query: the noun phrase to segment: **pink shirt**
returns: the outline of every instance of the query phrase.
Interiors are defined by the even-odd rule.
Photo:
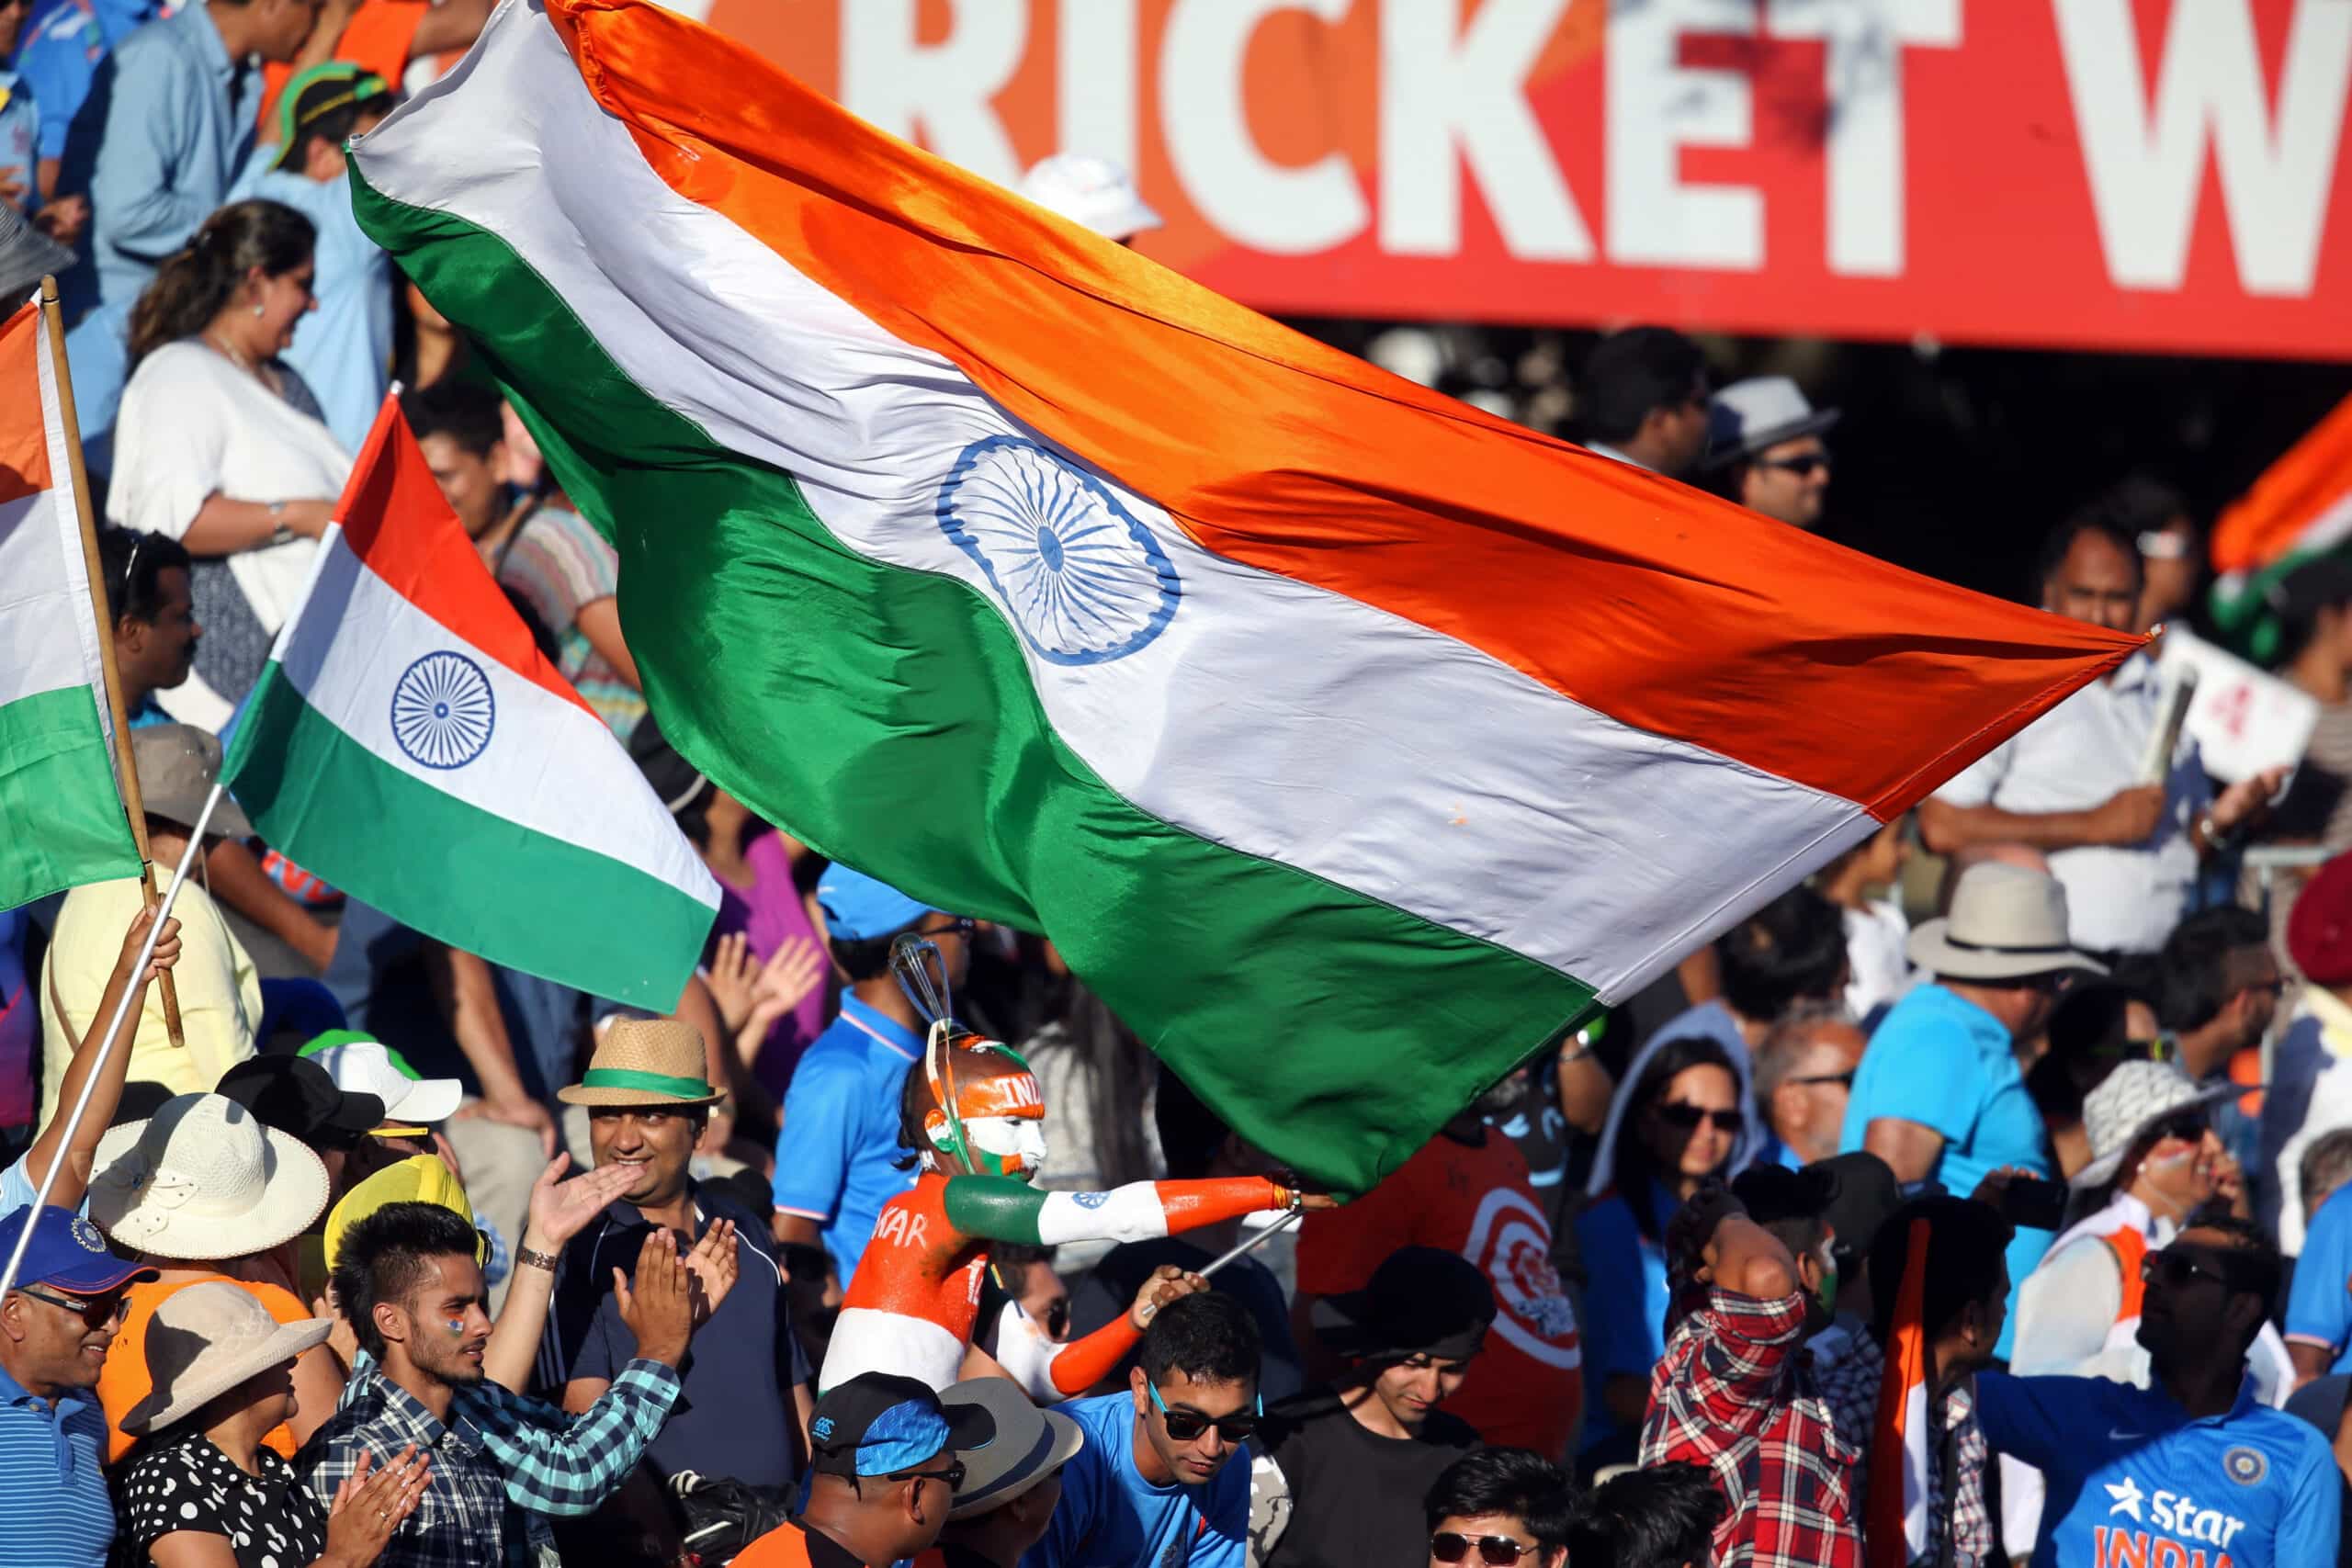
[[[713,935],[745,932],[753,956],[765,963],[790,937],[797,936],[823,949],[824,942],[810,922],[781,835],[768,830],[754,840],[744,853],[755,878],[749,890],[722,886],[722,901]],[[826,1026],[830,987],[821,986],[773,1025],[754,1066],[754,1077],[780,1099],[801,1054]]]

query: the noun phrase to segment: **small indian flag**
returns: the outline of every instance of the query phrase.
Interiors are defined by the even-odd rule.
[[[388,398],[337,509],[341,521],[323,539],[305,604],[282,631],[228,748],[223,777],[259,833],[291,860],[420,931],[498,964],[657,1011],[673,1007],[699,956],[720,898],[718,886],[610,731],[544,657],[444,500],[413,436]]]
[[[2347,396],[2275,462],[2248,491],[2223,512],[2215,526],[2211,549],[2215,567],[2224,573],[2256,570],[2289,557],[2302,558],[2334,549],[2352,538],[2352,396]]]
[[[0,910],[81,884],[139,874],[141,865],[118,789],[98,633],[65,424],[61,368],[37,299],[0,323]]]
[[[2129,652],[2135,641],[1930,582],[1413,386],[1288,330],[866,124],[718,34],[643,0],[503,0],[467,59],[353,146],[354,208],[364,227],[483,352],[571,495],[619,547],[621,619],[666,735],[719,784],[803,840],[942,908],[1036,931],[1242,1135],[1333,1188],[1365,1190],[1513,1066],[1852,844]]]
[[[1923,1218],[1910,1221],[1903,1270],[1897,1291],[1869,1457],[1866,1537],[1869,1543],[1869,1568],[1901,1568],[1930,1550],[1929,1466],[1938,1449],[1930,1426],[1923,1299],[1930,1224]]]

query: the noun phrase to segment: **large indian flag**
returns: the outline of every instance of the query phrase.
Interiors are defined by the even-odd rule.
[[[283,629],[228,746],[223,778],[260,834],[296,863],[415,929],[490,961],[658,1011],[673,1008],[700,953],[720,900],[718,886],[611,731],[545,658],[448,507],[395,402],[388,398],[337,507],[340,522],[322,540],[303,608]]]
[[[118,789],[98,632],[75,494],[75,469],[66,440],[62,368],[36,301],[0,322],[0,910],[79,884],[139,874],[140,862]]]
[[[1245,1135],[1336,1187],[1362,1187],[1395,1167],[1483,1087],[1600,1003],[1623,998],[2127,654],[2132,641],[1927,581],[1498,420],[1319,345],[863,123],[723,37],[639,0],[504,0],[469,57],[355,146],[352,179],[360,221],[490,358],[571,494],[619,545],[623,625],[667,733],[725,787],[819,848],[948,908],[1048,933],[1077,971]]]

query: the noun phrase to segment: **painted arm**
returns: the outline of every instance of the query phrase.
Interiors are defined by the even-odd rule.
[[[1150,1240],[1257,1213],[1293,1207],[1300,1196],[1263,1177],[1134,1182],[1100,1193],[1040,1190],[1015,1178],[960,1174],[948,1179],[943,1205],[951,1226],[966,1236],[1033,1245],[1057,1245],[1084,1241],[1126,1242]]]
[[[1174,1299],[1209,1288],[1204,1277],[1161,1264],[1144,1283],[1127,1312],[1093,1332],[1067,1344],[1053,1342],[1016,1303],[1008,1301],[1001,1310],[993,1340],[993,1354],[999,1368],[1035,1399],[1044,1403],[1083,1395],[1113,1374],[1138,1342],[1152,1314]]]

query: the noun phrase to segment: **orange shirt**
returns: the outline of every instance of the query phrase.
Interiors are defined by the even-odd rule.
[[[1498,1131],[1484,1127],[1484,1143],[1474,1148],[1440,1134],[1366,1195],[1337,1210],[1307,1213],[1301,1224],[1296,1250],[1297,1290],[1326,1297],[1363,1288],[1380,1263],[1399,1247],[1419,1245],[1458,1252],[1487,1274],[1499,1314],[1448,1412],[1476,1427],[1487,1444],[1530,1448],[1556,1462],[1572,1453],[1583,1401],[1580,1342],[1573,1313],[1551,1260],[1551,1228],[1517,1148]],[[1595,1288],[1638,1289],[1636,1281],[1596,1281]]]
[[[413,35],[429,12],[431,0],[368,0],[356,10],[338,40],[331,58],[354,63],[383,78],[395,92],[400,89],[408,62]],[[266,132],[271,128],[280,93],[294,73],[291,64],[271,61],[265,63],[265,94],[258,121]]]
[[[137,1441],[121,1431],[120,1421],[150,1393],[152,1386],[144,1339],[154,1312],[164,1300],[188,1285],[229,1279],[226,1275],[211,1274],[197,1279],[134,1283],[127,1293],[129,1312],[109,1348],[96,1388],[109,1429],[108,1465],[119,1462]],[[314,1315],[289,1292],[272,1284],[231,1280],[254,1294],[280,1325],[309,1321]],[[289,1426],[282,1424],[265,1436],[264,1444],[286,1459],[292,1460],[298,1447]]]

